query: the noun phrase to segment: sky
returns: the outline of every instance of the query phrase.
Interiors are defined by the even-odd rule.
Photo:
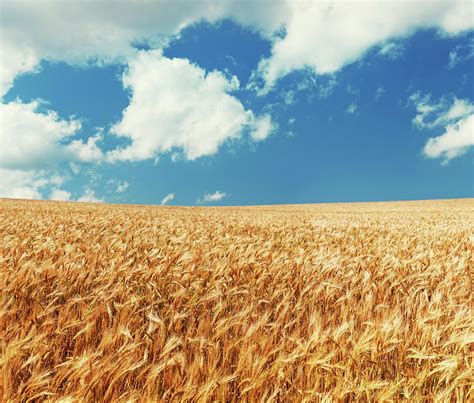
[[[162,205],[244,205],[457,198],[474,197],[473,165],[474,125],[474,7],[472,1],[366,1],[256,0],[118,1],[0,0],[0,197]]]

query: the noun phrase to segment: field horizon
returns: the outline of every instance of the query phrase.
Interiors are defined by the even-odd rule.
[[[213,207],[129,205],[0,199],[0,269],[1,395],[4,401],[240,401],[469,400],[472,396],[472,347],[474,343],[472,324],[472,229],[474,225],[474,199]]]
[[[19,198],[0,197],[0,204],[2,201],[23,202],[34,202],[84,204],[91,205],[131,206],[156,207],[164,207],[168,208],[181,207],[213,209],[214,208],[236,208],[241,207],[246,208],[257,207],[274,207],[297,206],[310,206],[333,205],[346,205],[369,204],[413,203],[420,203],[460,201],[472,201],[474,206],[474,197],[435,198],[417,199],[401,199],[379,200],[357,201],[328,201],[318,202],[296,203],[252,204],[233,204],[217,205],[193,204],[164,204],[166,205],[152,203],[148,204],[144,203],[127,203],[103,201],[98,202],[92,201],[66,200],[23,199]]]

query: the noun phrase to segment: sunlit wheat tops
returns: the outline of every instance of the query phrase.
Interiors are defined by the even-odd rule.
[[[4,401],[72,399],[76,400],[247,401],[398,400],[470,400],[473,373],[472,348],[474,341],[471,306],[472,282],[472,258],[470,237],[474,221],[474,200],[232,208],[170,208],[4,200],[0,202],[1,386]]]

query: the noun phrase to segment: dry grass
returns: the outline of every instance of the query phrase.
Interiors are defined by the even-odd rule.
[[[49,399],[94,400],[288,401],[377,400],[468,400],[472,391],[472,349],[474,341],[471,312],[472,274],[471,234],[474,218],[474,200],[229,208],[187,208],[103,205],[2,200],[0,204],[0,321],[3,400]]]

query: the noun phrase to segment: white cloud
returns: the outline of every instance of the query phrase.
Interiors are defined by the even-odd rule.
[[[102,151],[96,144],[102,140],[102,135],[96,134],[97,135],[90,136],[85,143],[81,140],[73,140],[63,148],[71,154],[71,159],[75,159],[79,161],[86,162],[95,162],[100,161],[103,157]]]
[[[90,161],[97,160],[101,157],[101,153],[96,144],[98,137],[90,137],[86,143],[79,140],[73,140],[66,144],[81,128],[81,122],[72,118],[68,120],[59,118],[55,111],[39,112],[40,106],[39,100],[28,103],[23,103],[19,101],[14,101],[7,103],[0,103],[0,166],[8,168],[35,169],[54,165],[59,162],[65,160]]]
[[[46,198],[51,200],[66,201],[74,201],[70,192],[59,187],[66,179],[64,177],[46,170],[28,170],[0,168],[0,197],[19,199],[36,199],[38,200]],[[82,196],[77,199],[77,201],[88,202],[104,202],[104,200],[97,197],[94,192],[90,187],[86,187]],[[51,188],[49,191],[49,196],[44,196],[50,186]]]
[[[50,184],[58,184],[57,177],[49,177],[47,172],[43,171],[11,169],[0,167],[0,197],[30,199],[43,199],[42,190],[43,188]]]
[[[437,102],[432,102],[430,94],[423,95],[419,92],[415,92],[409,97],[409,101],[416,106],[417,114],[413,120],[413,124],[419,129],[431,129],[453,123],[473,113],[474,113],[474,105],[467,100],[455,98],[449,103],[445,98]]]
[[[115,193],[121,193],[125,192],[128,188],[129,187],[129,183],[127,181],[123,180],[123,181],[116,179],[111,179],[106,182],[106,184],[107,192],[110,193],[114,192]],[[93,183],[97,184],[99,182],[100,178],[91,177]]]
[[[266,139],[276,128],[276,124],[272,122],[271,116],[267,114],[260,117],[254,119],[252,130],[250,133],[252,140],[257,141],[261,141]]]
[[[2,98],[19,74],[37,71],[39,60],[62,61],[72,64],[103,64],[112,62],[129,63],[129,69],[123,78],[124,86],[132,91],[131,102],[114,128],[114,134],[130,139],[131,145],[108,154],[108,161],[155,159],[163,153],[181,151],[188,160],[214,154],[224,142],[240,138],[247,132],[253,141],[265,140],[275,127],[268,115],[256,116],[231,95],[238,87],[238,81],[216,71],[208,73],[186,60],[163,58],[158,51],[137,53],[132,46],[135,41],[145,43],[159,49],[185,27],[202,20],[213,22],[228,18],[259,32],[273,43],[270,57],[261,61],[254,77],[255,82],[263,81],[263,92],[269,90],[281,76],[298,69],[323,74],[332,73],[363,56],[371,48],[377,45],[382,53],[391,54],[401,39],[421,28],[437,27],[443,35],[454,35],[473,27],[472,2],[460,0],[422,1],[385,1],[371,2],[351,1],[295,1],[291,0],[243,2],[239,0],[161,1],[82,1],[66,2],[58,0],[28,1],[2,0],[0,22],[0,95]],[[23,170],[26,177],[36,170],[63,161],[73,162],[98,161],[104,159],[98,144],[102,136],[98,133],[84,141],[72,137],[80,131],[80,121],[75,118],[60,119],[55,112],[42,113],[37,102],[24,103],[16,101],[0,105],[0,167]],[[458,48],[450,56],[450,67],[455,66],[463,57]],[[39,187],[26,186],[30,195],[40,196]],[[291,96],[286,101],[293,102],[295,97]]]
[[[236,77],[228,78],[218,71],[207,72],[185,59],[169,59],[162,56],[159,51],[137,52],[137,57],[130,62],[129,67],[123,78],[123,84],[132,94],[129,106],[123,112],[122,120],[112,127],[111,134],[131,139],[131,145],[111,151],[108,155],[108,161],[127,160],[134,161],[155,158],[162,154],[181,150],[186,158],[190,160],[215,154],[224,142],[234,139],[239,139],[246,130],[250,131],[252,139],[259,141],[267,137],[273,128],[270,117],[266,115],[262,117],[255,116],[253,112],[245,109],[238,99],[230,94],[239,88],[239,83]]]
[[[440,100],[439,102],[433,103],[429,94],[423,96],[420,92],[416,92],[408,98],[415,106],[418,113],[413,120],[414,125],[419,129],[432,130],[440,127],[444,128],[444,133],[435,137],[429,138],[423,149],[423,154],[429,158],[442,158],[444,166],[452,159],[460,156],[466,153],[474,144],[474,105],[467,100],[455,98],[450,103],[445,99]]]
[[[105,201],[104,200],[97,197],[93,189],[86,187],[82,196],[77,199],[78,202],[85,202],[102,203]]]
[[[100,63],[127,59],[133,53],[132,44],[136,42],[147,43],[159,49],[172,35],[176,35],[185,27],[202,20],[213,22],[228,18],[259,32],[273,42],[271,57],[260,64],[260,74],[265,80],[267,90],[283,75],[291,71],[307,67],[321,74],[335,71],[360,57],[372,46],[385,43],[391,39],[407,36],[419,28],[435,27],[447,34],[456,34],[473,26],[472,2],[463,0],[415,1],[408,0],[365,2],[358,0],[331,1],[311,0],[305,1],[283,0],[278,1],[256,0],[248,3],[237,0],[211,0],[189,1],[184,0],[144,1],[65,1],[55,0],[31,1],[3,0],[0,29],[0,71],[2,95],[10,86],[15,76],[23,72],[33,70],[40,60],[64,61],[75,64]],[[287,35],[275,35],[282,27]]]
[[[474,39],[470,39],[472,40],[466,45],[459,45],[454,48],[449,54],[449,59],[448,63],[447,68],[451,69],[456,67],[460,63],[464,62],[474,57]]]
[[[453,102],[449,109],[443,114],[439,115],[435,121],[434,120],[433,126],[437,126],[441,125],[461,119],[469,115],[474,113],[474,104],[472,104],[467,100],[454,98]]]
[[[404,51],[404,47],[403,43],[399,42],[387,42],[383,44],[382,45],[378,53],[380,55],[392,60],[394,60],[398,58],[402,55]]]
[[[214,202],[219,201],[228,196],[225,192],[217,191],[211,194],[205,194],[200,198],[197,199],[197,204],[211,203]]]
[[[129,183],[126,181],[120,181],[117,183],[116,192],[118,193],[122,193],[129,187]]]
[[[116,1],[112,0],[96,1],[79,0],[73,1],[51,0],[34,1],[2,0],[0,21],[0,73],[1,97],[7,91],[16,75],[34,69],[41,60],[63,61],[74,64],[103,63],[122,61],[133,53],[132,45],[137,42],[146,43],[156,48],[162,47],[170,37],[179,33],[183,28],[204,19],[212,23],[222,19],[229,18],[269,36],[282,24],[287,13],[288,5],[285,1],[270,3],[266,1],[258,1],[254,3],[242,2],[238,0],[211,0],[189,1],[185,0],[141,1]]]
[[[351,114],[355,114],[357,112],[358,108],[358,107],[355,103],[351,103],[347,109],[347,113]]]
[[[442,108],[442,103],[435,104],[431,103],[431,95],[429,94],[423,95],[418,91],[410,95],[408,99],[411,103],[415,105],[417,112],[416,116],[412,120],[413,125],[419,129],[423,129],[430,126],[424,121],[431,115]]]
[[[470,148],[474,146],[474,114],[460,120],[455,124],[446,126],[444,133],[442,135],[429,139],[425,145],[423,152],[428,158],[443,158],[443,165],[447,164],[452,159],[460,156],[467,152]]]
[[[295,104],[296,100],[295,98],[296,94],[297,93],[293,90],[290,90],[285,93],[282,94],[285,105],[291,105]]]
[[[162,199],[161,204],[161,205],[165,205],[174,200],[175,196],[175,194],[173,193],[169,193]]]
[[[473,27],[472,10],[472,2],[463,0],[430,2],[426,1],[372,1],[368,2],[356,1],[331,1],[301,1],[289,2],[291,8],[285,21],[286,35],[275,38],[270,57],[261,61],[259,65],[259,74],[265,84],[261,93],[267,92],[280,77],[294,70],[306,68],[310,68],[319,74],[332,73],[363,56],[367,50],[378,44],[385,44],[382,48],[388,54],[397,48],[387,43],[388,39],[404,37],[413,33],[416,29],[433,27],[438,28],[445,34],[456,34]]]
[[[61,201],[67,201],[71,200],[71,193],[67,191],[57,188],[56,188],[52,190],[52,191],[49,198],[50,200]]]
[[[0,29],[0,46],[2,50],[0,53],[0,98],[2,98],[9,90],[12,87],[14,79],[19,75],[26,72],[33,72],[37,68],[38,60],[33,49],[13,45],[10,41],[3,40],[2,36],[3,30]],[[3,20],[1,19],[2,23],[3,25]]]
[[[57,174],[53,174],[49,179],[49,183],[53,185],[58,186],[62,185],[66,180],[67,179],[63,176]]]
[[[41,105],[39,101],[24,103],[19,100],[0,104],[0,171],[4,173],[0,182],[0,194],[4,197],[36,199],[43,198],[44,186],[49,185],[57,187],[66,181],[65,177],[54,173],[54,169],[63,161],[75,161],[79,162],[96,161],[102,158],[102,154],[96,143],[101,139],[99,135],[91,137],[85,142],[74,138],[82,127],[80,121],[74,118],[62,119],[53,111],[41,111]],[[63,199],[66,195],[65,191],[54,189],[50,197]],[[73,169],[79,166],[71,162]]]

